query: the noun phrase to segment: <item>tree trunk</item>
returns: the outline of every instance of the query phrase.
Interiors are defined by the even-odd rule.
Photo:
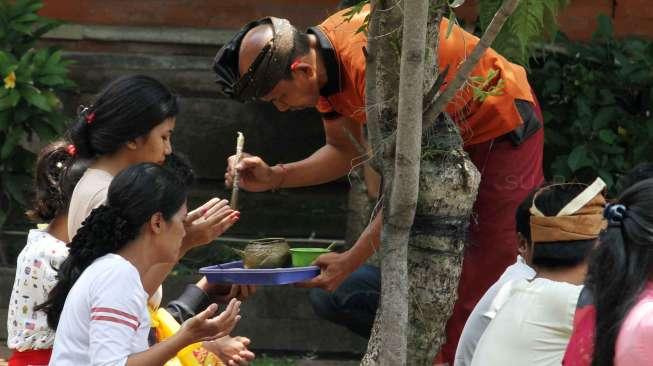
[[[381,301],[363,365],[430,365],[445,339],[445,327],[455,302],[470,218],[480,182],[480,174],[464,151],[458,128],[452,120],[441,111],[469,75],[472,66],[479,60],[520,0],[506,0],[477,47],[461,67],[462,71],[444,93],[439,93],[437,55],[439,23],[446,6],[435,1],[427,12],[427,1],[405,1],[404,43],[399,51],[400,1],[372,1],[372,11],[368,33],[366,88],[368,129],[372,148],[380,157],[385,186],[383,199],[385,210],[381,249],[382,259],[382,292]],[[419,117],[412,117],[416,124],[423,122],[425,130],[419,175],[419,184],[412,182],[415,165],[414,156],[405,155],[411,142],[419,146],[420,140],[409,140],[398,131],[395,145],[391,137],[397,114],[397,91],[406,92],[397,83],[399,52],[403,63],[417,56],[415,52],[405,53],[410,42],[421,42],[423,51],[425,31],[428,35],[429,52],[418,57],[421,62],[426,58],[428,63],[410,67],[411,73],[401,74],[402,78],[421,74],[421,78],[412,78],[412,91],[419,90],[418,96],[412,95],[412,101],[424,96],[425,104]],[[406,293],[405,278],[405,225],[413,222],[413,212],[415,216],[409,239],[407,266],[409,289],[408,320],[401,311],[406,305],[400,300]],[[419,187],[416,211],[413,211],[410,188],[399,196],[395,196],[410,184]],[[419,25],[421,34],[407,36],[406,24]],[[431,20],[427,29],[422,26],[421,18],[429,13]],[[407,351],[403,347],[403,337],[406,341]],[[413,169],[402,170],[411,165]],[[455,70],[458,65],[449,65]]]
[[[402,365],[406,364],[408,355],[409,302],[408,291],[409,287],[408,274],[408,241],[417,203],[420,168],[423,82],[428,6],[428,0],[404,0],[403,27],[397,117],[397,145],[394,157],[388,153],[383,160],[383,177],[395,177],[385,191],[384,223],[381,237],[383,243],[381,247],[382,257],[381,273],[382,277],[382,293],[380,311],[375,325],[377,336],[372,340],[384,345],[380,348],[371,343],[363,364]],[[392,120],[383,115],[386,129],[392,129]]]
[[[408,266],[410,286],[410,300],[409,365],[430,365],[445,339],[445,325],[451,314],[457,295],[458,282],[461,270],[465,244],[467,240],[469,222],[480,181],[480,174],[462,148],[462,141],[455,123],[447,116],[443,114],[433,128],[425,133],[428,143],[424,149],[421,167],[417,210],[409,241]]]
[[[384,148],[383,139],[388,137],[393,131],[397,115],[397,92],[399,85],[399,63],[398,50],[392,46],[399,44],[402,15],[398,0],[371,0],[371,11],[368,29],[368,37],[366,67],[366,108],[368,137],[375,161],[374,165],[379,166],[384,180],[383,185],[382,200],[386,203],[394,176],[393,151]],[[383,298],[386,294],[382,286],[381,299],[366,354],[362,360],[361,365],[393,364],[394,357],[389,360],[384,360],[385,352],[382,356],[382,334],[390,329],[385,328],[386,323],[394,320],[385,314]],[[384,247],[387,243],[382,232],[380,253],[382,260],[381,272],[383,277],[385,257]],[[396,366],[404,363],[394,363]]]

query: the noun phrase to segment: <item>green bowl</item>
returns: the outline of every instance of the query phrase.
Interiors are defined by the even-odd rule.
[[[294,267],[303,267],[312,265],[316,258],[321,255],[331,251],[324,248],[292,248],[290,249],[292,265]]]

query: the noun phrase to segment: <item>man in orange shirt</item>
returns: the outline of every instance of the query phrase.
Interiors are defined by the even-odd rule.
[[[269,166],[260,157],[246,156],[237,164],[230,157],[225,179],[226,184],[231,185],[235,168],[240,172],[240,187],[251,192],[320,184],[343,177],[352,167],[351,161],[359,155],[349,135],[365,145],[362,129],[365,122],[365,58],[363,49],[367,41],[365,33],[356,33],[370,9],[366,8],[347,22],[341,11],[304,33],[298,31],[286,20],[272,17],[249,23],[218,52],[213,66],[224,94],[240,101],[260,100],[272,103],[281,111],[315,107],[322,114],[327,143],[308,158],[292,163]],[[459,289],[459,298],[447,326],[447,340],[439,357],[441,361],[452,363],[459,337],[467,317],[480,297],[514,259],[517,252],[513,212],[526,195],[543,181],[542,168],[543,137],[540,112],[523,68],[509,62],[490,48],[485,53],[471,75],[487,77],[489,87],[500,86],[500,93],[478,101],[469,87],[461,89],[445,109],[459,126],[466,150],[481,173],[481,183],[470,230],[470,245],[466,249]],[[377,215],[352,248],[343,253],[331,253],[321,256],[316,263],[322,270],[322,274],[306,284],[332,292],[313,293],[314,306],[323,315],[346,326],[362,335],[368,335],[374,316],[380,285],[379,272],[363,265],[380,244],[381,215]],[[444,82],[450,82],[463,61],[478,42],[477,38],[455,25],[449,38],[445,36],[449,22],[442,20],[438,62],[441,70],[450,66]],[[351,304],[352,310],[341,300],[353,298],[362,292],[366,295],[364,310],[360,311],[360,304]],[[364,324],[351,324],[356,319],[364,319]]]

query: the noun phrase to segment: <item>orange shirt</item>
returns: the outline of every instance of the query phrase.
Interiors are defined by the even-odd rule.
[[[471,76],[487,76],[492,69],[499,73],[494,81],[502,80],[503,84],[500,95],[489,96],[482,102],[473,100],[472,88],[468,87],[461,89],[447,106],[446,110],[458,124],[465,145],[471,145],[487,141],[510,132],[523,122],[513,100],[518,99],[534,102],[524,67],[511,63],[492,49],[488,49],[474,68]],[[366,61],[362,49],[367,43],[367,37],[363,32],[356,34],[356,30],[363,24],[364,19],[369,12],[369,5],[347,23],[343,15],[346,9],[331,16],[315,28],[324,35],[335,52],[339,71],[337,75],[338,88],[335,92],[321,96],[316,107],[322,113],[335,112],[365,124],[365,73]],[[440,25],[439,66],[441,72],[449,64],[449,71],[445,78],[445,86],[452,81],[459,68],[478,42],[478,38],[455,25],[448,39],[446,35],[449,24],[448,19],[443,19]]]

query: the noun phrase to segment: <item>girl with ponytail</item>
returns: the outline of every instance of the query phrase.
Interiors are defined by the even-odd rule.
[[[89,107],[81,107],[77,119],[69,130],[69,136],[73,143],[78,157],[92,160],[91,166],[75,188],[70,206],[68,225],[69,235],[71,239],[93,208],[97,207],[105,201],[108,186],[112,178],[122,170],[134,164],[145,162],[163,164],[167,156],[172,153],[171,137],[175,127],[178,110],[177,97],[164,85],[155,79],[142,75],[136,75],[117,78],[101,91]],[[219,215],[206,215],[201,225],[192,225],[183,249],[207,243],[222,233],[237,221],[239,214],[229,208],[225,200],[212,199],[201,208],[214,214],[219,211]]]
[[[119,78],[111,82],[99,93],[89,106],[80,108],[78,117],[69,130],[69,135],[74,145],[76,157],[91,160],[89,167],[74,189],[68,213],[68,232],[71,239],[93,209],[106,202],[108,188],[114,176],[132,165],[146,162],[161,165],[172,156],[171,136],[174,130],[179,109],[177,98],[168,88],[157,80],[143,75],[134,75]],[[153,266],[144,277],[144,288],[151,296],[149,304],[155,311],[161,300],[161,284],[174,265],[189,249],[213,241],[238,221],[240,213],[230,208],[226,200],[213,198],[191,212],[183,219],[187,234],[183,239],[178,258]],[[192,317],[211,303],[211,297],[224,302],[233,297],[244,298],[255,290],[248,286],[215,286],[202,279],[196,284],[189,284],[179,298],[168,304],[167,309],[179,323]],[[240,356],[234,353],[235,358],[252,359],[253,355],[246,348],[247,341],[227,337],[220,342],[209,342],[218,345],[214,350],[220,354],[225,354],[224,348],[234,348],[245,349]]]
[[[47,301],[38,308],[46,313],[49,326],[57,330],[50,364],[59,366],[74,365],[162,365],[184,347],[199,341],[209,340],[229,334],[239,319],[239,302],[233,299],[221,315],[214,317],[218,305],[212,304],[199,314],[185,322],[177,333],[167,340],[148,349],[149,317],[146,304],[148,296],[143,285],[145,275],[151,266],[177,260],[185,230],[183,221],[186,215],[186,187],[172,173],[155,164],[145,163],[126,168],[114,178],[109,186],[106,203],[93,210],[69,245],[70,251],[58,271],[59,281],[50,293]]]
[[[54,339],[54,331],[48,327],[45,314],[35,310],[34,305],[46,301],[49,291],[56,285],[56,271],[68,254],[67,242],[68,236],[66,223],[67,219],[68,204],[72,190],[84,171],[86,163],[74,160],[71,145],[63,140],[49,144],[40,151],[36,164],[36,172],[34,184],[35,192],[32,208],[26,214],[30,220],[37,223],[50,223],[45,229],[33,229],[29,231],[26,244],[19,255],[17,260],[15,280],[9,303],[7,327],[8,333],[7,344],[13,352],[9,360],[10,366],[47,365],[49,360]]]
[[[646,179],[635,184],[623,191],[617,200],[605,208],[605,215],[609,222],[608,227],[599,238],[599,243],[589,266],[587,286],[592,290],[596,312],[595,344],[592,359],[592,366],[605,366],[653,365],[653,271],[653,179]]]

